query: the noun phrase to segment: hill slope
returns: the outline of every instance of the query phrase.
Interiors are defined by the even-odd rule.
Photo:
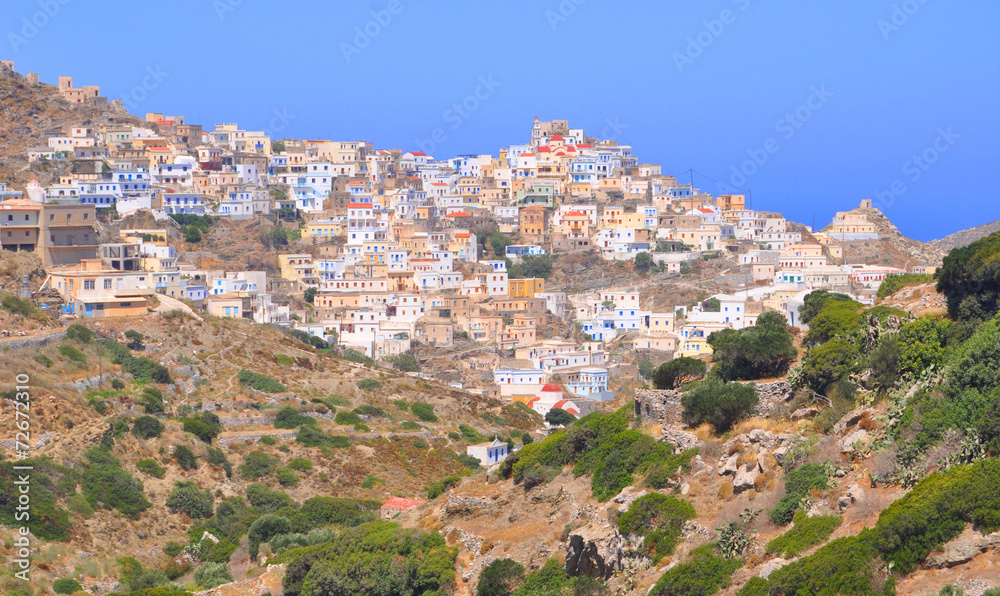
[[[956,248],[966,246],[977,240],[1000,230],[1000,220],[998,220],[971,228],[959,231],[939,239],[931,241],[929,244],[946,252]]]

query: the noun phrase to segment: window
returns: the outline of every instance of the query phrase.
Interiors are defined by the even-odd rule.
[[[84,280],[84,289],[87,290],[91,290],[95,289],[95,280]]]
[[[112,280],[110,279],[107,279],[103,280],[103,285],[104,289],[108,290],[112,289]]]

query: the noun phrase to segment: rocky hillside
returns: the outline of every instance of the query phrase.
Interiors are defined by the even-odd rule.
[[[953,249],[969,245],[979,239],[990,235],[1000,230],[1000,220],[984,224],[964,230],[959,231],[939,239],[931,241],[929,244],[946,252]]]
[[[148,126],[144,121],[120,109],[115,109],[110,106],[97,107],[87,104],[70,103],[62,99],[55,86],[43,83],[36,86],[28,85],[22,75],[4,68],[0,70],[0,181],[22,186],[35,177],[44,185],[50,184],[60,173],[64,173],[58,164],[38,165],[29,170],[26,149],[37,146],[46,146],[48,137],[65,134],[67,126],[80,125],[98,127],[102,125],[123,125]]]
[[[873,264],[885,264],[910,270],[915,264],[939,265],[947,252],[947,248],[909,238],[904,235],[879,209],[859,207],[850,211],[865,214],[875,225],[879,236],[879,240],[853,241],[843,241],[847,262],[867,262]]]

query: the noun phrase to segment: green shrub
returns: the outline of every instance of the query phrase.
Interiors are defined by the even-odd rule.
[[[813,554],[793,562],[771,573],[767,580],[750,582],[739,592],[739,596],[752,596],[773,594],[831,596],[846,594],[862,596],[890,596],[895,594],[895,579],[891,576],[886,580],[884,574],[876,574],[880,567],[878,553],[872,545],[869,530],[863,530],[860,535],[837,539],[822,547]]]
[[[71,361],[82,365],[86,365],[87,359],[85,355],[78,349],[68,344],[61,344],[57,350],[61,355]]]
[[[363,353],[354,349],[348,348],[343,351],[342,358],[349,361],[357,363],[364,364],[371,366],[376,366],[376,362],[372,359],[368,357]]]
[[[353,409],[353,412],[359,415],[373,417],[386,417],[386,413],[382,408],[369,404],[363,404]]]
[[[131,430],[133,435],[142,439],[148,439],[160,436],[163,430],[163,426],[158,419],[147,415],[137,418]]]
[[[835,515],[818,515],[810,517],[803,511],[797,511],[793,518],[794,526],[783,534],[767,543],[767,553],[777,553],[786,559],[797,556],[806,550],[823,542],[839,527],[843,517]]]
[[[223,450],[211,447],[207,447],[207,452],[206,459],[209,464],[222,468],[228,478],[232,476],[232,466]]]
[[[661,364],[652,372],[652,379],[657,389],[675,389],[686,383],[703,378],[706,374],[707,366],[705,361],[688,357],[680,357]]]
[[[509,558],[502,558],[494,561],[484,568],[480,575],[476,589],[476,596],[510,596],[515,588],[519,586],[523,579],[525,570],[522,565]]]
[[[717,363],[712,372],[724,381],[749,380],[780,376],[786,373],[791,363],[798,356],[793,336],[788,328],[785,317],[778,312],[768,311],[760,315],[755,325],[741,329],[727,329],[710,334],[707,340],[713,349],[713,360]]]
[[[143,380],[158,383],[168,384],[172,382],[168,369],[162,365],[146,357],[135,357],[130,355],[119,363],[125,371],[131,374],[135,380]]]
[[[437,533],[422,533],[413,529],[402,529],[396,523],[378,521],[345,530],[320,546],[302,551],[290,551],[279,557],[279,561],[290,555],[283,584],[283,593],[287,596],[318,595],[312,586],[337,586],[337,594],[403,594],[444,595],[452,592],[456,581],[455,564],[457,549],[447,547],[442,536]]]
[[[72,526],[68,512],[56,504],[58,499],[68,499],[75,494],[78,475],[76,471],[58,464],[47,458],[32,458],[25,460],[7,461],[0,462],[0,487],[5,487],[0,493],[0,523],[9,528],[27,526],[36,537],[54,541],[69,541]],[[12,469],[16,465],[32,466],[30,496],[31,516],[28,520],[23,520],[23,511],[18,515],[19,502],[14,483],[23,472]]]
[[[155,459],[149,458],[145,458],[137,461],[136,466],[139,471],[151,476],[162,479],[165,475],[166,469],[160,465]]]
[[[350,441],[346,436],[338,435],[329,435],[318,429],[312,426],[301,426],[296,436],[296,442],[306,447],[350,448]]]
[[[645,537],[644,545],[655,563],[664,557],[672,554],[678,542],[685,521],[696,517],[696,512],[690,504],[675,498],[657,493],[649,493],[634,501],[627,512],[620,516],[617,523],[619,531],[625,534],[634,534]]]
[[[371,475],[367,475],[361,483],[361,488],[365,489],[369,489],[373,488],[377,484],[385,484],[385,481],[377,477]]]
[[[252,483],[246,487],[246,495],[247,499],[252,506],[264,512],[272,513],[286,507],[294,507],[295,503],[289,495],[281,491],[270,489],[266,484],[260,483]]]
[[[182,419],[184,431],[193,434],[206,443],[210,443],[221,433],[222,427],[221,422],[216,414],[209,412],[203,412],[194,416]]]
[[[668,570],[655,585],[651,593],[652,596],[710,596],[729,585],[732,574],[743,565],[739,559],[727,559],[715,553],[714,545],[708,544],[693,551],[689,560]]]
[[[281,486],[293,486],[299,484],[299,479],[296,473],[292,469],[285,467],[276,469],[276,478]]]
[[[200,557],[203,562],[220,563],[228,563],[232,555],[240,545],[226,538],[222,538],[218,543],[208,547],[208,543],[204,543]],[[205,547],[209,548],[206,553]]]
[[[856,342],[845,338],[837,337],[826,342],[821,345],[810,348],[804,358],[802,368],[802,380],[807,386],[820,393],[825,393],[833,383],[848,376],[857,367],[857,363],[860,357],[860,351]]]
[[[809,322],[809,330],[804,341],[809,345],[814,345],[826,342],[834,337],[860,325],[862,321],[862,311],[864,307],[861,303],[854,301],[846,301],[832,300],[826,302],[815,317]]]
[[[380,380],[374,379],[368,378],[370,379],[362,379],[357,381],[356,384],[359,389],[366,391],[373,391],[383,386]]]
[[[162,394],[156,389],[148,386],[143,392],[139,399],[142,406],[147,414],[156,414],[165,412],[165,405],[162,398]]]
[[[802,499],[813,489],[825,489],[828,484],[827,467],[823,464],[805,464],[785,474],[785,493],[774,508],[768,512],[771,519],[776,525],[783,526],[792,521],[795,513],[799,508]]]
[[[287,391],[286,387],[269,376],[244,369],[239,371],[237,377],[240,383],[250,388],[266,393],[283,393]]]
[[[166,507],[174,513],[184,513],[193,519],[210,518],[213,514],[213,498],[211,493],[208,489],[202,490],[192,482],[177,482],[174,489],[166,500]]]
[[[30,301],[9,293],[4,293],[0,298],[0,308],[4,309],[13,314],[39,319],[45,318],[38,308]]]
[[[960,534],[968,523],[984,534],[1000,530],[1000,460],[986,459],[970,465],[958,466],[929,476],[919,481],[908,494],[883,510],[872,533],[873,544],[886,561],[893,563],[896,569],[904,573],[912,571],[933,551]]]
[[[125,383],[120,379],[116,378],[111,380],[111,385],[113,389],[118,390],[124,389],[125,385]]]
[[[259,545],[267,541],[272,537],[291,532],[291,525],[288,519],[284,517],[271,514],[267,514],[254,521],[250,526],[248,533],[248,550],[251,557],[256,558],[258,554]]]
[[[34,356],[34,360],[41,364],[45,367],[48,368],[53,365],[53,361],[47,356],[43,354],[38,354]]]
[[[413,421],[407,420],[400,423],[400,427],[402,430],[413,431],[421,430],[423,428],[419,424]]]
[[[57,594],[72,594],[75,592],[84,590],[83,588],[76,580],[68,578],[62,578],[56,580],[53,584],[53,591]]]
[[[434,499],[458,484],[462,477],[455,475],[457,476],[450,476],[442,479],[430,485],[427,490],[428,499]]]
[[[345,425],[352,426],[356,424],[360,424],[362,421],[358,415],[354,412],[340,411],[335,416],[334,422],[339,425]]]
[[[435,413],[433,407],[427,404],[418,402],[414,402],[410,407],[413,414],[422,421],[427,422],[437,422],[438,418]]]
[[[278,429],[293,429],[303,425],[308,425],[315,424],[315,419],[301,414],[294,408],[290,406],[285,406],[277,412],[273,426]]]
[[[245,480],[254,480],[271,475],[276,468],[277,462],[272,456],[260,451],[253,451],[245,457],[238,469],[241,478]]]
[[[404,353],[389,358],[388,361],[393,364],[396,369],[405,372],[420,372],[420,363],[414,355],[409,353]]]
[[[275,438],[269,435],[264,435],[259,439],[259,443],[263,445],[270,446],[274,446],[277,442]]]
[[[812,319],[816,316],[827,302],[848,302],[852,300],[848,295],[840,293],[833,293],[826,290],[814,290],[806,295],[803,300],[803,304],[799,308],[800,322],[804,324],[809,324]]]
[[[308,472],[312,467],[312,462],[308,459],[301,457],[291,459],[288,463],[288,467],[294,470],[304,472]]]
[[[709,378],[696,386],[682,396],[681,401],[683,409],[682,418],[687,425],[695,426],[705,422],[710,424],[720,433],[726,432],[739,421],[751,415],[758,404],[759,400],[755,387],[751,384],[727,383],[715,378]]]
[[[202,589],[210,589],[226,583],[232,582],[233,578],[227,565],[223,563],[213,563],[204,563],[194,571],[194,580]]]
[[[93,508],[116,509],[125,516],[135,519],[152,504],[145,497],[143,483],[120,467],[120,462],[108,453],[98,449],[90,449],[85,455],[89,462],[84,468],[81,481],[84,496]]]
[[[550,425],[557,426],[565,426],[572,423],[576,420],[576,417],[565,410],[560,408],[552,408],[546,414],[544,418]]]
[[[174,455],[180,467],[185,470],[192,470],[197,468],[197,460],[195,454],[187,447],[183,445],[175,445]]]
[[[75,341],[82,344],[88,344],[93,340],[96,334],[88,328],[79,324],[73,324],[68,327],[65,336],[67,339]]]

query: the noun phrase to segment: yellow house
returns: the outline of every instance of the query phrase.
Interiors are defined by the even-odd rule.
[[[346,222],[342,220],[328,220],[317,220],[308,223],[302,228],[301,233],[303,239],[309,239],[314,238],[318,240],[329,240],[335,237],[346,236]]]
[[[545,280],[542,278],[528,278],[524,279],[508,279],[508,296],[512,298],[517,298],[524,297],[533,298],[536,293],[543,293],[545,290]]]
[[[745,195],[721,195],[716,198],[716,203],[723,211],[738,210],[745,209]]]
[[[726,324],[720,324],[690,323],[683,326],[680,331],[677,349],[675,353],[675,357],[688,357],[697,358],[701,356],[710,356],[713,352],[711,345],[707,341],[709,336],[714,332],[729,328]]]
[[[83,259],[79,264],[60,266],[53,269],[47,284],[58,292],[66,304],[68,312],[84,318],[101,318],[145,315],[147,311],[147,296],[154,294],[148,273],[141,271],[122,271],[105,269],[100,259]]]

